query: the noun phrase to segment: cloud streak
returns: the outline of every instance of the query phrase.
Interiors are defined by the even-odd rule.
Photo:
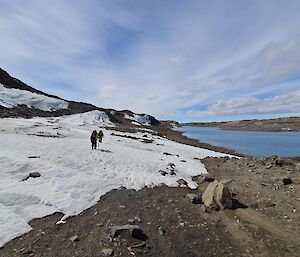
[[[0,30],[1,36],[0,65],[13,75],[40,89],[66,98],[91,102],[99,106],[121,109],[131,109],[136,112],[146,112],[165,119],[169,116],[181,117],[196,113],[198,117],[221,116],[228,113],[232,115],[253,114],[260,114],[262,109],[268,109],[267,114],[282,113],[282,100],[278,100],[289,94],[298,95],[300,79],[300,23],[298,16],[300,5],[297,1],[252,1],[248,3],[241,1],[192,1],[136,1],[132,0],[120,1],[67,1],[26,1],[26,8],[21,0],[12,1],[0,0]],[[284,109],[286,114],[300,113],[299,103],[290,104],[286,103]],[[243,106],[234,108],[235,104]]]

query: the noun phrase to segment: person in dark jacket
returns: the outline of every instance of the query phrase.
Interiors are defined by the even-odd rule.
[[[90,140],[92,144],[92,150],[95,149],[96,149],[97,145],[97,132],[98,131],[94,130],[91,135],[90,138]]]
[[[101,129],[98,134],[99,146],[101,142],[102,144],[102,140],[104,135]]]

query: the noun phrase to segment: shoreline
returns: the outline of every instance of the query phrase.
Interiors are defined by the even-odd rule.
[[[168,139],[182,144],[193,146],[222,153],[233,155],[240,157],[244,157],[249,156],[250,158],[250,155],[246,155],[238,152],[233,149],[228,148],[219,146],[212,145],[208,143],[201,142],[198,140],[190,138],[182,134],[185,132],[180,131],[176,131],[171,128],[164,126],[152,126],[151,129],[157,132],[159,135],[164,136]]]

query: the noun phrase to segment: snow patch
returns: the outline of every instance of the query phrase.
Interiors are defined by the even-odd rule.
[[[68,109],[68,104],[66,101],[54,98],[24,90],[17,89],[11,88],[7,88],[0,84],[0,105],[7,108],[13,108],[19,105],[23,104],[29,107],[46,111],[54,111],[62,109]]]
[[[135,114],[132,116],[129,115],[125,113],[124,116],[125,119],[131,120],[136,122],[140,124],[140,125],[149,126],[151,125],[151,122],[148,115],[144,114],[145,115],[139,115]]]
[[[70,125],[81,125],[79,126],[86,125],[103,125],[114,126],[114,125],[110,120],[108,116],[105,112],[96,110],[92,111],[78,114],[68,115],[62,116],[56,119],[56,122],[63,124]]]

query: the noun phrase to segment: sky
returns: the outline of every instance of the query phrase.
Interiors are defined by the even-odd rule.
[[[50,0],[0,0],[0,67],[15,77],[38,89],[67,99],[88,102],[104,108],[113,108],[119,110],[128,109],[138,113],[148,113],[160,119],[172,119],[180,121],[208,121],[279,117],[300,115],[300,0],[254,0],[250,1],[230,0],[184,0]]]

